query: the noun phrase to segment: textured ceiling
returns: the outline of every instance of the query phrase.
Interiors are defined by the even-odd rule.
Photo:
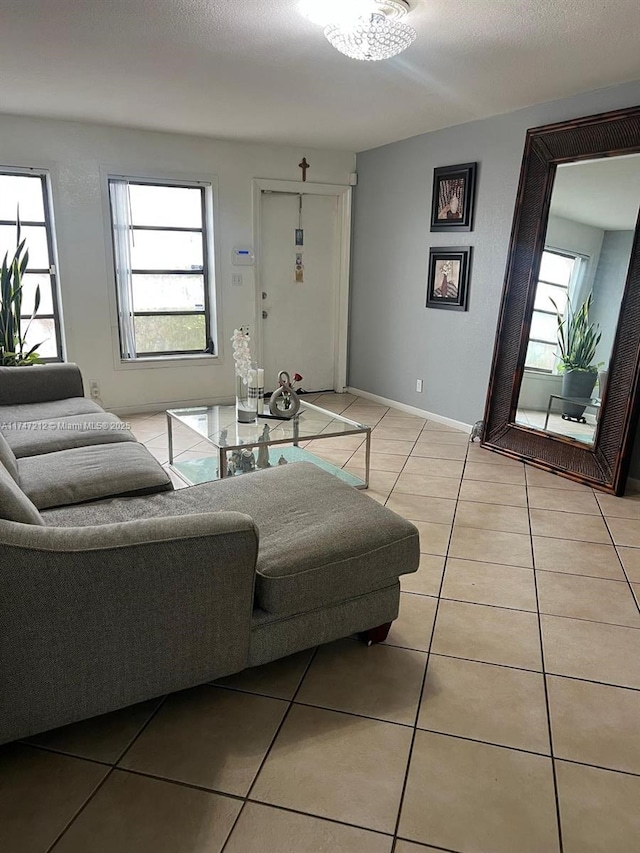
[[[431,130],[640,77],[640,0],[411,0],[413,10],[407,20],[419,31],[415,44],[401,56],[383,63],[362,63],[347,59],[329,46],[320,29],[297,14],[297,0],[0,0],[0,111],[94,121],[247,140],[296,143],[358,151]]]

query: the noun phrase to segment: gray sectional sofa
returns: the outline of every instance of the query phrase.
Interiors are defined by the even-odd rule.
[[[399,575],[417,570],[419,559],[418,531],[413,525],[315,466],[301,463],[174,491],[166,472],[119,422],[83,396],[81,373],[73,364],[0,369],[0,744],[228,675],[360,631],[379,641],[399,611]]]

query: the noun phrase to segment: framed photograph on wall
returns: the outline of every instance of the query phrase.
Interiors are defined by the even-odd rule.
[[[454,166],[435,168],[434,173],[431,220],[431,231],[451,232],[456,231],[472,231],[475,194],[477,163],[469,163]]]
[[[429,255],[427,292],[426,307],[466,311],[468,306],[469,282],[471,263],[472,248],[468,246],[462,247],[447,247],[431,248]]]

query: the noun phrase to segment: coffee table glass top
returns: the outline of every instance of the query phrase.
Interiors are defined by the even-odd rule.
[[[167,415],[198,433],[217,447],[234,448],[249,444],[255,445],[266,444],[289,443],[295,441],[308,441],[319,437],[336,436],[363,433],[369,430],[368,426],[353,421],[340,415],[302,401],[299,414],[290,420],[280,420],[258,417],[257,423],[249,424],[237,423],[235,406],[207,406],[169,410]]]
[[[279,465],[301,462],[310,462],[357,488],[368,488],[369,478],[371,427],[301,400],[300,412],[292,419],[284,420],[261,417],[253,424],[237,423],[235,406],[205,406],[168,410],[169,448],[169,462],[175,472],[189,484],[208,482],[223,477],[233,476]],[[312,441],[315,448],[321,440],[360,434],[364,440],[364,478],[353,471],[348,471],[313,452],[306,444]],[[174,459],[173,444],[173,426],[178,424],[200,435],[211,447],[211,451],[192,452]]]

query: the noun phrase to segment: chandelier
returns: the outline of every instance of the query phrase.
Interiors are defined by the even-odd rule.
[[[302,0],[300,7],[303,14],[312,21],[323,26],[326,38],[338,51],[353,59],[368,61],[376,61],[388,59],[402,52],[412,44],[416,37],[416,31],[400,20],[410,9],[407,0]]]

